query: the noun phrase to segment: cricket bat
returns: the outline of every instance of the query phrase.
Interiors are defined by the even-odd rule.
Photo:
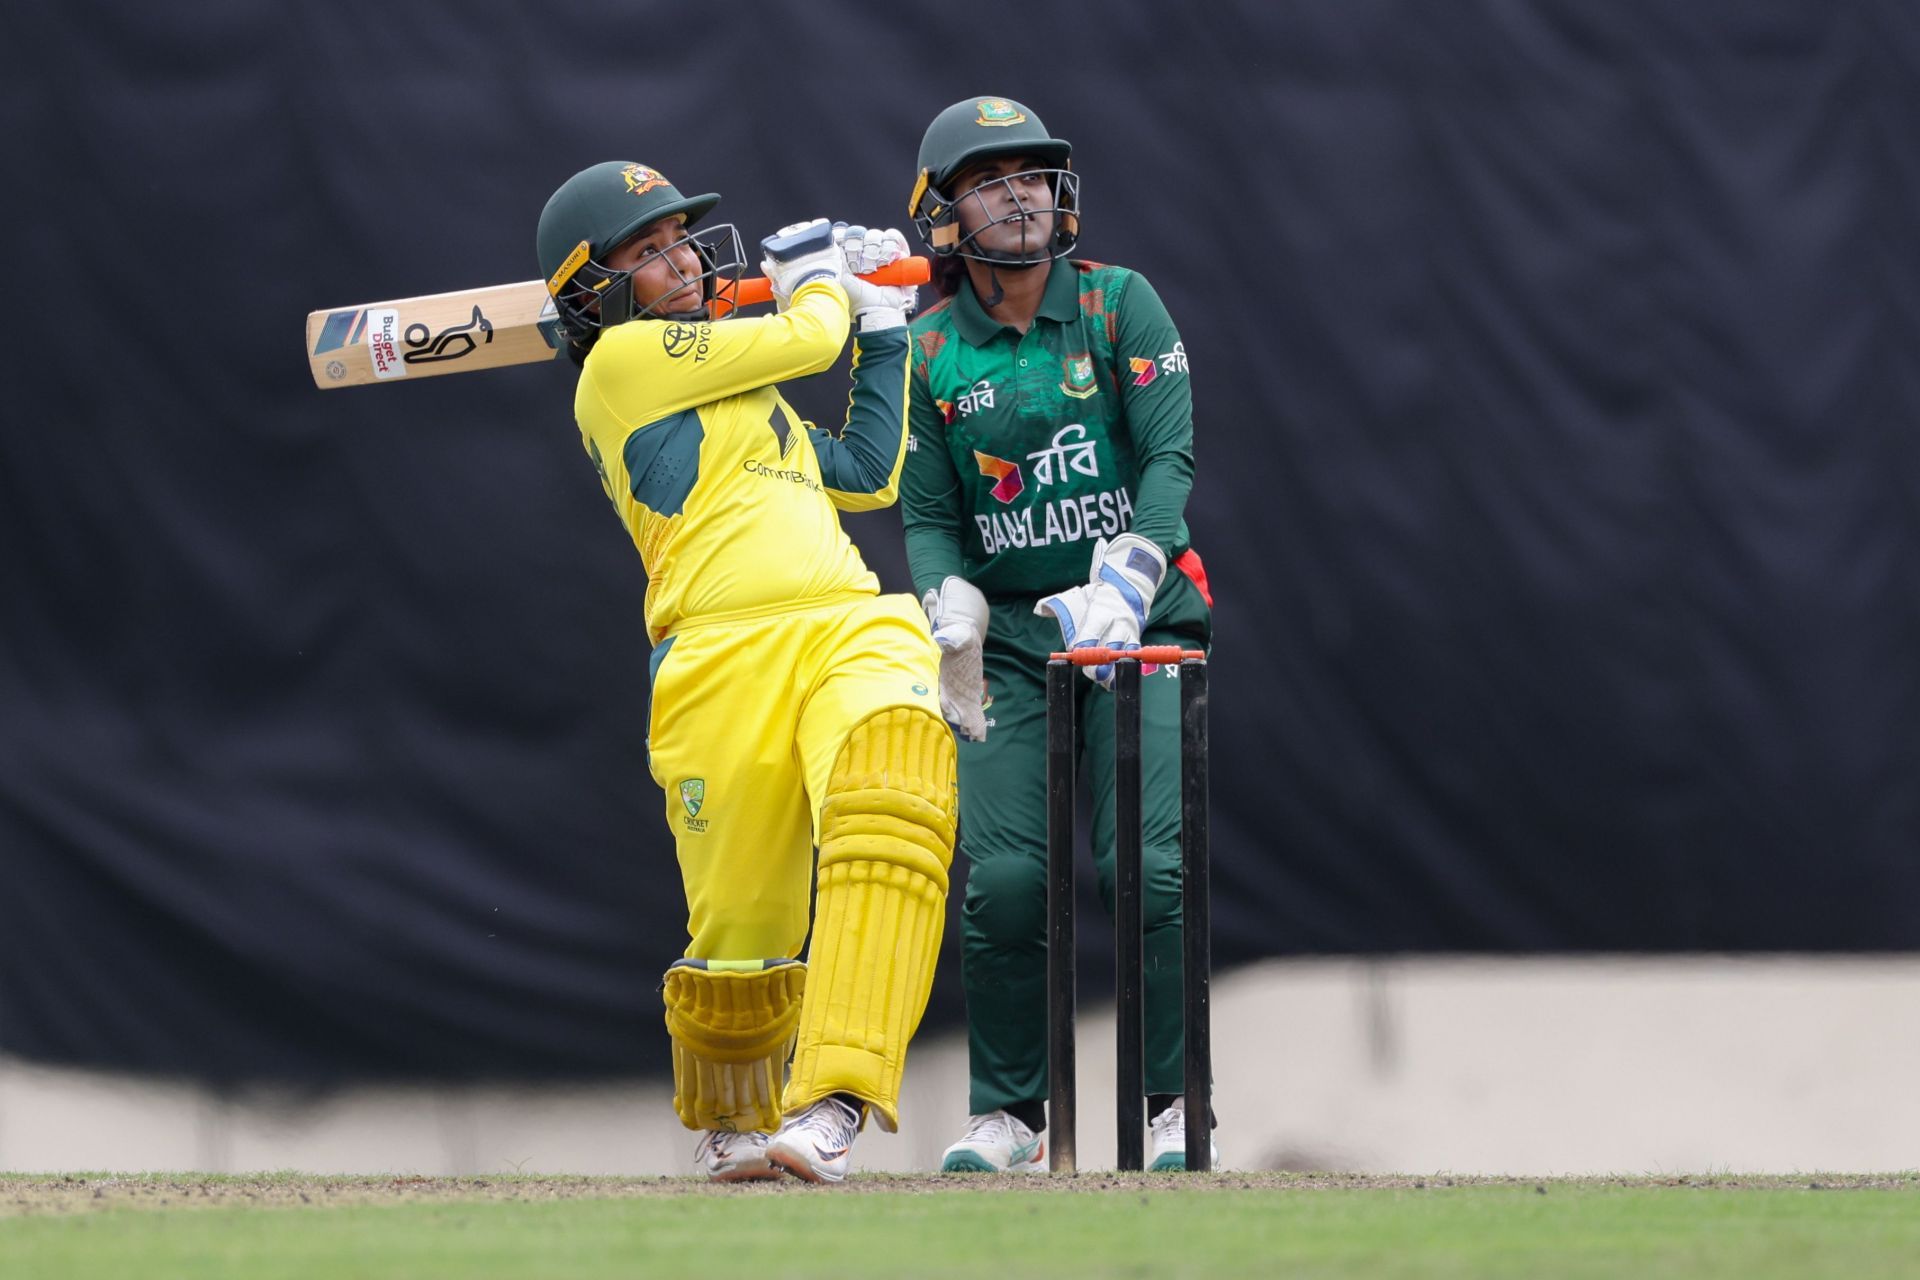
[[[311,374],[318,388],[327,389],[551,361],[566,348],[560,319],[544,280],[533,281],[311,312],[306,319],[305,337]],[[772,300],[771,284],[763,277],[720,282],[716,313]],[[930,262],[924,258],[910,256],[862,278],[878,284],[922,284],[930,278]]]

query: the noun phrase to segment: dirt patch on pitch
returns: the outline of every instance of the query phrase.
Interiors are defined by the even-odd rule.
[[[815,1187],[792,1180],[722,1186],[695,1179],[525,1176],[479,1177],[319,1177],[299,1175],[0,1175],[0,1217],[120,1209],[168,1209],[214,1207],[313,1207],[420,1202],[541,1201],[582,1198],[613,1199],[658,1197],[1019,1192],[1031,1194],[1151,1194],[1187,1191],[1289,1191],[1362,1190],[1421,1191],[1460,1187],[1505,1186],[1550,1195],[1557,1191],[1613,1187],[1795,1191],[1886,1189],[1920,1192],[1920,1172],[1872,1175],[1689,1176],[1544,1179],[1441,1175],[1378,1175],[1283,1172],[1225,1172],[1208,1175],[1130,1174],[1097,1171],[1063,1176],[1005,1175],[856,1175],[840,1187]]]

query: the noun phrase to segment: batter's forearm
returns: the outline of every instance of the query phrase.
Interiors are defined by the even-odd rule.
[[[853,381],[846,420],[838,437],[821,430],[813,435],[824,482],[837,506],[846,510],[862,510],[888,506],[896,497],[905,448],[907,417],[907,330],[895,328],[857,336],[855,342]]]

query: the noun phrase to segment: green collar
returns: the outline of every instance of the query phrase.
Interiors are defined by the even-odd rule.
[[[1063,257],[1053,261],[1036,317],[1059,322],[1069,322],[1080,317],[1078,270]],[[970,276],[962,279],[951,306],[956,329],[962,338],[975,348],[984,347],[1003,331],[1018,334],[1015,330],[992,319],[981,306],[975,296]]]

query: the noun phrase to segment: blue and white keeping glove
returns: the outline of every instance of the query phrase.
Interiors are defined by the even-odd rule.
[[[834,223],[834,238],[843,255],[843,284],[849,296],[850,309],[857,323],[857,332],[871,332],[904,326],[916,303],[917,291],[913,286],[890,286],[870,284],[860,278],[909,255],[905,236],[898,229],[871,230],[862,226]]]
[[[941,651],[940,674],[941,712],[958,736],[969,741],[984,741],[987,730],[984,708],[985,694],[982,655],[984,637],[988,629],[989,607],[983,595],[974,585],[957,576],[947,576],[937,590],[927,592],[922,601],[935,642]]]
[[[771,285],[778,311],[784,312],[790,304],[792,295],[800,286],[812,280],[824,278],[838,280],[844,272],[841,252],[835,243],[831,226],[826,218],[784,226],[773,235],[763,239],[761,268]]]
[[[1123,650],[1138,649],[1155,594],[1167,568],[1165,556],[1156,545],[1136,534],[1123,534],[1111,540],[1101,539],[1095,545],[1088,584],[1040,599],[1033,612],[1040,615],[1052,614],[1060,623],[1066,649],[1101,647]],[[1087,676],[1103,687],[1111,689],[1114,669],[1111,663],[1083,668]]]

